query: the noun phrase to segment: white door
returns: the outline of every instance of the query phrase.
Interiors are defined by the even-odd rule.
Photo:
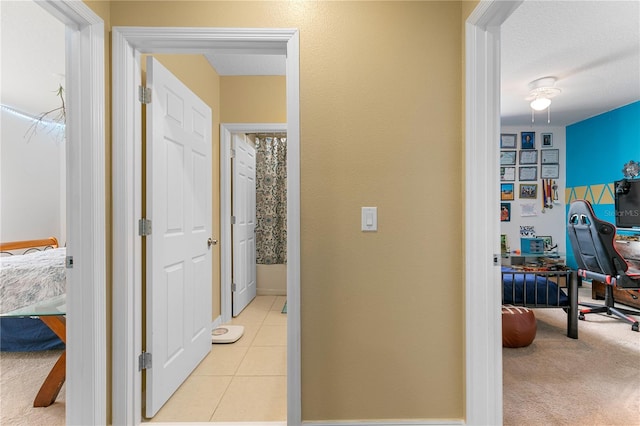
[[[255,233],[256,223],[256,160],[255,147],[250,143],[246,141],[246,136],[241,134],[232,135],[234,153],[232,163],[233,175],[232,182],[233,188],[232,193],[233,215],[235,219],[232,229],[233,239],[232,278],[233,285],[232,290],[232,313],[235,318],[256,296],[256,237]]]
[[[147,61],[147,87],[151,89],[151,101],[146,108],[147,126],[147,217],[152,223],[151,234],[146,237],[147,278],[146,283],[146,352],[151,354],[152,366],[146,370],[146,417],[153,417],[156,413],[211,349],[212,293],[212,255],[208,240],[211,236],[212,183],[211,160],[211,136],[212,126],[211,109],[156,60],[148,56]]]

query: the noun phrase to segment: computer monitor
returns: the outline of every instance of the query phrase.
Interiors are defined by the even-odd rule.
[[[615,182],[615,223],[617,228],[640,228],[640,179],[624,179]]]

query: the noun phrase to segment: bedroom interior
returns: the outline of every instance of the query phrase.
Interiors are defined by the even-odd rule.
[[[568,232],[569,207],[579,199],[588,200],[601,218],[612,223],[619,213],[615,183],[621,179],[633,179],[638,176],[625,176],[625,169],[640,158],[638,117],[640,113],[640,48],[638,44],[638,4],[618,2],[607,5],[599,1],[578,6],[565,2],[524,2],[502,26],[502,116],[500,150],[501,222],[501,252],[503,271],[526,271],[537,275],[537,271],[584,267],[576,258]],[[620,289],[586,278],[577,290],[578,310],[533,309],[537,324],[537,333],[531,344],[516,348],[503,346],[503,408],[505,424],[630,424],[637,422],[640,396],[635,385],[640,378],[635,367],[640,357],[640,337],[637,332],[637,315],[625,322],[617,320],[603,309],[585,318],[589,304],[604,298],[607,304],[612,302],[607,294],[616,292],[616,306],[623,309],[638,302],[638,288]],[[558,76],[547,84],[552,92],[545,107],[538,111],[530,102],[535,99],[532,82],[545,76]],[[638,244],[639,228],[635,225],[618,227],[617,250],[626,250]],[[598,413],[589,409],[595,394],[609,391],[625,396]],[[602,18],[609,13],[627,17],[608,30]],[[637,247],[632,254],[628,252],[625,261],[637,269],[640,264],[640,251]],[[548,19],[532,23],[531,12],[534,8]],[[601,39],[601,33],[618,34],[620,42]],[[566,406],[581,407],[572,413],[556,404],[561,398]],[[567,339],[570,323],[575,323],[575,339]],[[521,176],[522,168],[533,169],[537,176]],[[534,138],[531,146],[524,146],[526,134]],[[504,293],[511,289],[511,283],[503,279]],[[616,365],[606,358],[616,351]],[[617,373],[632,376],[620,382]],[[638,212],[640,205],[636,200],[635,207],[625,210]],[[533,421],[536,409],[543,416]],[[564,293],[571,299],[570,289],[561,289]],[[561,370],[568,380],[556,376]]]
[[[547,339],[553,344],[550,346],[559,346],[565,342],[565,340],[571,345],[586,345],[582,342],[588,341],[591,329],[589,327],[593,324],[580,324],[580,337],[579,341],[573,342],[572,340],[566,339],[565,320],[561,315],[561,310],[545,310],[545,312],[540,314],[540,319],[546,321],[547,325],[540,328],[537,338],[533,345],[517,354],[513,351],[513,356],[517,358],[520,357],[524,354],[530,355],[530,352],[535,350],[542,351],[543,347],[542,343],[545,342],[545,332],[549,335],[553,335],[553,337],[547,336]],[[624,334],[616,338],[617,344],[636,350],[637,348],[634,344],[634,335],[628,336]],[[526,416],[532,416],[532,414],[523,413],[521,418],[507,416],[508,412],[505,410],[505,423],[510,424],[519,423],[522,418],[529,418]],[[537,399],[533,397],[530,399],[523,398],[517,402],[522,406],[531,407],[530,402],[524,403],[524,401],[531,401]],[[576,397],[574,400],[576,404],[581,404],[590,399],[585,396],[580,398]],[[554,356],[559,356],[559,358],[565,358],[569,355],[562,354],[560,355],[557,347],[553,347],[555,351]],[[561,139],[555,131],[553,131],[555,143],[559,144]],[[585,348],[572,346],[573,354],[582,353],[577,350]],[[597,346],[598,345],[589,343],[590,350],[596,350]],[[563,340],[554,340],[556,335],[559,335]],[[505,392],[505,405],[506,407],[508,398]],[[519,131],[524,128],[521,126],[515,126]],[[593,320],[596,322],[608,322],[598,319]],[[586,297],[586,293],[583,290],[580,294]],[[626,338],[631,338],[631,342],[626,342]],[[555,211],[564,210],[557,207]],[[505,374],[505,384],[507,381],[506,372]],[[551,382],[551,376],[546,379]],[[532,376],[531,381],[537,380]],[[561,196],[563,196],[565,192],[561,191]],[[619,361],[625,365],[626,361]],[[565,369],[565,366],[556,367]],[[621,386],[629,386],[628,384],[624,384]],[[587,366],[583,366],[583,368],[590,368]],[[557,412],[554,408],[553,413]],[[562,239],[558,238],[561,243]],[[618,168],[617,163],[615,168]],[[553,120],[554,115],[552,115]],[[633,395],[633,393],[628,394]],[[628,398],[633,398],[632,396]]]

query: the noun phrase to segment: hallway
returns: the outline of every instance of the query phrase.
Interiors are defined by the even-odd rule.
[[[230,323],[245,326],[244,336],[233,344],[215,344],[209,354],[150,422],[230,422],[285,421],[287,412],[286,391],[286,382],[287,316],[281,312],[286,300],[286,296],[258,296]]]

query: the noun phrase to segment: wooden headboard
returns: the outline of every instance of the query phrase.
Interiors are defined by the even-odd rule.
[[[34,248],[42,247],[47,248],[58,248],[58,240],[54,237],[47,237],[49,238],[34,240],[16,241],[12,242],[0,243],[0,252],[7,252],[15,250]]]

